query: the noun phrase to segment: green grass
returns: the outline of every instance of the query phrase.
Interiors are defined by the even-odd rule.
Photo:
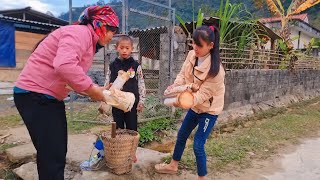
[[[21,119],[20,115],[16,114],[17,115],[0,116],[0,122],[1,126],[0,129],[7,129],[9,127],[14,127],[18,126],[21,121]]]
[[[79,121],[98,121],[96,118],[98,114],[98,106],[97,104],[93,104],[93,105],[88,103],[88,105],[84,107],[86,108],[80,109],[80,108],[76,111],[73,112],[73,116],[71,116],[71,112],[67,110],[67,114],[68,128],[69,133],[80,133],[84,131],[92,128],[96,126],[98,126],[100,125],[96,123],[84,122],[76,122]]]
[[[140,139],[139,146],[143,146],[148,143],[155,140],[158,141],[160,141],[161,137],[161,132],[164,131],[175,129],[175,120],[174,120],[170,118],[159,118],[161,119],[156,119],[145,123],[139,124],[138,129],[138,131],[140,135]]]
[[[0,153],[2,153],[7,149],[17,146],[17,144],[0,144]]]
[[[20,178],[15,175],[15,174],[12,170],[8,169],[0,169],[0,178],[6,180],[20,180]]]
[[[216,138],[211,138],[207,141],[206,148],[208,167],[211,171],[214,171],[224,169],[232,165],[238,167],[246,167],[250,162],[250,158],[261,158],[263,159],[268,157],[285,144],[290,143],[295,143],[299,142],[299,138],[309,137],[319,130],[320,128],[320,98],[303,102],[292,105],[286,111],[284,108],[272,109],[260,114],[253,118],[249,119],[252,123],[248,128],[244,128],[245,121],[240,121],[235,125],[239,128],[232,133],[226,134],[215,134]],[[196,170],[195,158],[192,147],[192,145],[187,148],[181,161],[181,167],[192,170]],[[250,154],[254,153],[254,157],[249,155]],[[318,102],[319,104],[313,105]]]

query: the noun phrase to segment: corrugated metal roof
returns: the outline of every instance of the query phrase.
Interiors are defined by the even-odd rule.
[[[166,33],[167,31],[167,27],[163,26],[158,26],[160,27],[155,27],[143,29],[139,29],[131,30],[130,29],[129,34],[132,33],[148,32],[153,32],[162,33]]]
[[[57,25],[65,25],[69,24],[68,22],[62,19],[52,16],[48,14],[44,13],[34,10],[29,6],[28,7],[16,9],[10,9],[0,10],[0,14],[2,14],[5,16],[20,18],[21,18],[23,13],[29,14],[33,16],[33,18],[38,17],[42,19],[46,19],[46,21],[50,21]],[[33,19],[29,19],[35,21],[40,22],[47,23],[45,22]],[[28,19],[27,17],[26,19]]]
[[[39,22],[35,21],[25,20],[17,18],[9,17],[10,16],[5,16],[1,14],[0,15],[0,19],[8,21],[17,22],[27,23],[40,25],[54,27],[58,28],[61,26],[59,25],[58,25],[46,23]]]

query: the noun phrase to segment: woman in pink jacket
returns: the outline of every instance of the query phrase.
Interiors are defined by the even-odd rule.
[[[93,58],[98,49],[104,46],[110,41],[117,30],[119,25],[119,21],[115,12],[108,6],[91,6],[84,10],[78,21],[77,25],[72,25],[61,27],[50,34],[41,41],[29,58],[14,87],[14,98],[15,104],[28,130],[34,145],[37,151],[37,167],[40,180],[63,180],[67,149],[67,127],[65,107],[63,100],[71,91],[65,87],[69,86],[77,92],[85,92],[92,99],[98,101],[103,101],[104,97],[102,92],[103,88],[93,84],[92,80],[86,74],[92,64]]]

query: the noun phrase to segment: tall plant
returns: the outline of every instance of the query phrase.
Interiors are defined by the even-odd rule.
[[[196,28],[193,20],[192,24],[192,28],[194,32],[194,29],[199,27],[202,26],[204,17],[204,15],[201,10],[201,8],[199,8],[197,17]],[[184,20],[178,15],[176,15],[176,17],[182,26],[188,34],[187,39],[189,45],[191,45],[192,38],[191,37],[191,33],[186,26],[186,24]],[[193,19],[195,19],[194,14],[193,12]],[[192,0],[193,2],[194,5],[194,0]]]
[[[239,49],[251,46],[258,41],[259,36],[257,32],[258,32],[259,27],[256,21],[253,17],[251,13],[246,9],[242,3],[238,4],[233,4],[229,3],[229,0],[221,0],[220,4],[220,8],[217,14],[220,20],[219,26],[220,34],[220,43],[225,44],[233,44],[238,45]]]
[[[192,26],[193,30],[196,28],[200,27],[200,25],[201,27],[203,22],[204,16],[204,15],[201,10],[201,7],[198,11],[197,19],[195,28],[194,25],[194,19],[192,23],[193,24]],[[178,15],[176,15],[176,17],[180,23],[189,35],[191,32],[187,29],[185,21]],[[194,16],[193,19],[195,18]]]

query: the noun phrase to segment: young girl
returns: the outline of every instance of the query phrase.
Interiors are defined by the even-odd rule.
[[[173,174],[177,173],[178,167],[178,163],[181,159],[186,143],[186,141],[193,129],[197,126],[199,126],[195,135],[193,147],[196,158],[198,179],[205,179],[207,172],[206,159],[206,155],[204,147],[206,140],[211,132],[219,114],[221,113],[224,105],[224,99],[225,89],[224,80],[225,72],[220,60],[219,51],[219,33],[216,27],[201,26],[193,34],[193,50],[190,51],[173,85],[169,86],[168,89],[181,85],[193,83],[197,84],[200,87],[198,91],[193,92],[194,98],[193,107],[188,112],[179,130],[173,156],[170,164],[158,164],[154,167],[158,173],[166,173]]]
[[[114,11],[108,6],[92,6],[85,9],[79,19],[78,25],[73,25],[61,27],[56,30],[40,41],[34,51],[29,58],[27,63],[16,82],[14,89],[14,98],[15,104],[28,130],[34,145],[37,151],[37,167],[40,180],[63,180],[67,149],[67,127],[65,107],[63,100],[68,94],[71,91],[65,87],[69,86],[77,92],[84,92],[94,100],[100,101],[104,101],[103,88],[93,84],[91,78],[85,74],[92,64],[93,58],[97,48],[103,46],[110,41],[117,30],[119,23],[118,18]]]

